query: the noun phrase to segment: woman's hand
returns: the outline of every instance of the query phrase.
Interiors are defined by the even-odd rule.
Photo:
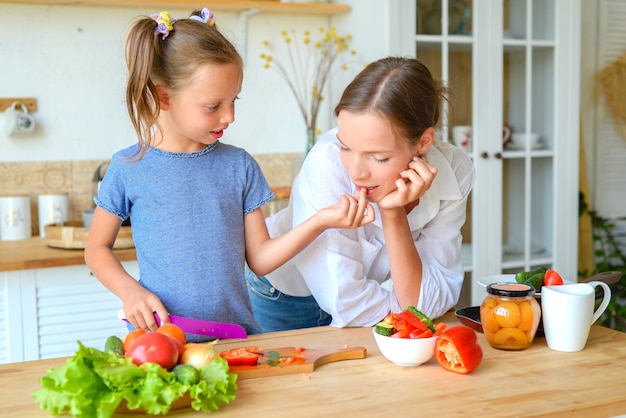
[[[395,183],[397,188],[381,199],[378,203],[379,209],[391,209],[408,206],[415,202],[422,197],[431,186],[433,181],[437,174],[437,168],[427,162],[423,158],[415,156],[409,164],[409,168],[401,172],[399,177]]]
[[[341,202],[329,207],[319,210],[318,215],[323,223],[328,228],[345,228],[352,229],[369,224],[375,220],[375,213],[373,208],[366,198],[366,189],[363,188],[357,191],[354,197],[347,194],[341,195]]]

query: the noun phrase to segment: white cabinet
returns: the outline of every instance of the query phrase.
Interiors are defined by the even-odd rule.
[[[121,307],[121,301],[104,287],[90,272],[86,265],[6,272],[1,274],[0,311],[0,363],[69,356],[77,351],[77,339],[87,346],[103,349],[106,338],[111,335],[124,336],[127,331],[125,323],[117,318],[117,313]],[[132,277],[139,278],[138,265],[136,261],[122,263]]]
[[[577,280],[579,121],[580,0],[417,0],[416,5],[416,56],[426,62],[436,76],[446,81],[453,93],[449,98],[453,111],[448,112],[441,127],[444,138],[452,141],[452,128],[457,125],[471,125],[473,133],[470,154],[477,170],[477,182],[472,193],[468,221],[464,230],[464,263],[473,306],[484,298],[484,288],[476,284],[475,278],[530,269],[537,266],[551,266],[569,280]],[[541,136],[540,145],[515,147],[502,144],[503,124],[507,124],[516,133],[535,133]]]

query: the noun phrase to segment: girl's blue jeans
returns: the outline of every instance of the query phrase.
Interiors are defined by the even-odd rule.
[[[263,276],[257,276],[246,267],[246,278],[254,315],[263,332],[269,332],[329,325],[332,319],[330,315],[321,309],[313,296],[301,297],[289,296],[279,291]]]

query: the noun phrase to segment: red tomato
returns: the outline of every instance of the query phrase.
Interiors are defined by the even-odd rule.
[[[561,276],[555,270],[549,269],[548,269],[545,274],[544,279],[544,286],[549,286],[562,285],[565,283],[564,282]]]
[[[454,326],[444,330],[439,336],[436,343],[435,352],[435,357],[438,362],[444,369],[461,374],[466,374],[471,372],[481,363],[483,355],[481,347],[478,343],[475,331],[465,326]]]
[[[220,356],[227,361],[229,366],[248,365],[252,366],[256,365],[258,360],[262,355],[258,353],[250,351],[244,348],[237,348],[233,349],[226,350],[220,353]]]
[[[154,331],[148,331],[138,337],[135,341],[125,353],[125,356],[132,358],[134,364],[140,365],[146,362],[156,363],[168,370],[173,369],[178,362],[179,356],[179,346],[175,340],[161,333]]]

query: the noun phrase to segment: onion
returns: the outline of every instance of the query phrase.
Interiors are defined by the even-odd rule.
[[[191,365],[197,369],[201,369],[209,365],[216,355],[213,343],[187,343],[180,362],[182,364]]]

